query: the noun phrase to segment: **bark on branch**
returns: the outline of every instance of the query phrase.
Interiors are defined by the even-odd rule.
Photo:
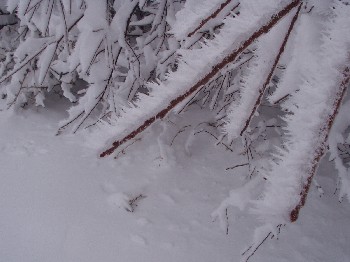
[[[282,44],[274,62],[273,66],[272,66],[268,76],[267,76],[266,80],[263,85],[259,91],[259,95],[249,116],[245,123],[244,127],[243,128],[240,132],[240,136],[242,136],[249,126],[257,110],[261,103],[264,94],[272,78],[276,68],[284,51],[291,33],[298,18],[302,5],[303,4],[300,4],[297,11],[292,20]]]
[[[324,138],[320,142],[315,148],[314,157],[311,163],[311,167],[308,173],[309,175],[306,182],[303,186],[302,190],[300,194],[300,200],[296,207],[290,212],[290,221],[295,222],[298,218],[300,210],[305,204],[310,187],[314,176],[317,170],[318,165],[323,156],[327,150],[327,142],[329,135],[331,129],[335,120],[335,119],[345,95],[347,88],[350,82],[350,66],[347,66],[343,72],[343,79],[336,94],[334,99],[331,114],[327,118],[323,126],[321,127],[319,137]]]
[[[180,103],[193,94],[204,85],[209,81],[227,65],[232,62],[248,47],[258,38],[262,35],[266,33],[274,26],[284,17],[292,10],[302,2],[299,0],[294,0],[278,12],[272,16],[270,20],[258,29],[244,40],[242,41],[241,45],[227,56],[220,62],[215,65],[209,73],[195,84],[189,88],[187,92],[179,96],[174,99],[165,107],[138,127],[121,139],[114,142],[111,147],[106,150],[100,154],[100,157],[104,157],[111,154],[121,145],[132,139],[141,133],[156,121],[163,118],[170,112]]]

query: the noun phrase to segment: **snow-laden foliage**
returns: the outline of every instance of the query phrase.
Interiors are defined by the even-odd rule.
[[[125,135],[133,133],[136,130],[143,130],[151,123],[157,119],[162,119],[168,110],[173,109],[180,103],[186,100],[188,96],[198,93],[205,83],[226,67],[229,63],[237,69],[240,65],[239,61],[235,61],[244,50],[244,46],[249,44],[253,39],[255,35],[263,34],[256,25],[266,25],[267,29],[271,23],[271,17],[287,6],[286,1],[280,1],[254,1],[254,3],[246,1],[240,5],[240,15],[232,17],[230,16],[224,20],[224,24],[218,35],[213,40],[205,42],[201,48],[192,50],[186,49],[181,49],[177,52],[181,58],[177,66],[177,70],[169,75],[166,80],[159,83],[149,83],[148,87],[151,91],[149,95],[141,95],[136,107],[125,108],[121,116],[116,120],[118,124],[114,124],[107,129],[113,128],[113,132],[119,135],[114,140],[123,140]],[[276,19],[281,19],[278,15]]]
[[[177,41],[166,33],[174,21],[175,9],[179,9],[180,3],[175,3],[171,0],[149,1],[76,1],[52,0],[36,1],[32,0],[24,1],[12,1],[8,2],[8,10],[16,13],[20,21],[19,29],[20,43],[13,56],[16,65],[12,71],[3,72],[0,82],[11,81],[7,88],[7,106],[24,106],[34,100],[37,105],[44,106],[44,98],[51,93],[61,93],[75,105],[69,110],[70,117],[62,123],[60,131],[69,126],[75,133],[88,118],[96,120],[118,115],[121,107],[126,106],[128,101],[132,101],[139,90],[146,92],[144,85],[147,81],[157,78],[162,80],[166,73],[174,64],[175,58],[173,54],[179,45]],[[78,79],[86,82],[86,88],[75,86]]]
[[[4,6],[0,5],[0,76],[5,74],[14,67],[13,54],[15,48],[18,44],[17,21],[16,17],[6,12]],[[3,100],[7,95],[4,86],[9,83],[6,81],[0,85],[0,94]]]
[[[17,25],[4,27],[0,32],[0,40],[4,46],[0,51],[0,86],[8,108],[33,104],[45,106],[45,97],[59,93],[70,101],[69,117],[60,123],[59,133],[68,130],[75,132],[84,127],[93,131],[89,138],[99,149],[104,148],[101,156],[113,154],[119,147],[131,145],[154,123],[174,114],[186,118],[186,112],[196,106],[211,112],[210,121],[183,127],[178,131],[191,130],[184,149],[187,154],[196,133],[205,132],[230,151],[239,150],[248,159],[246,163],[235,165],[231,169],[247,166],[247,183],[233,190],[213,214],[224,225],[228,206],[248,209],[265,224],[256,231],[254,245],[244,254],[247,261],[267,236],[277,234],[281,224],[296,220],[304,204],[319,163],[329,148],[330,157],[339,173],[339,196],[350,198],[349,155],[350,155],[348,102],[342,105],[350,79],[350,32],[347,27],[350,23],[350,6],[347,0],[203,0],[199,5],[197,0],[180,1],[172,0],[109,0],[105,1],[85,0],[8,0],[7,11],[15,13],[19,21]],[[170,129],[162,122],[164,132]],[[12,31],[17,28],[16,38]]]

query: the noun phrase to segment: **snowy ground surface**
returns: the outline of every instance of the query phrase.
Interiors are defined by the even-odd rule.
[[[97,153],[87,146],[83,136],[63,135],[55,137],[56,123],[64,117],[62,111],[49,105],[47,109],[26,110],[21,114],[0,113],[0,261],[9,262],[110,262],[212,262],[239,261],[241,252],[247,247],[257,221],[250,215],[234,209],[229,209],[229,235],[221,230],[217,221],[213,221],[210,215],[231,190],[243,182],[238,169],[234,172],[224,170],[237,160],[232,153],[228,154],[221,148],[215,147],[210,137],[204,134],[196,139],[189,154],[181,150],[181,133],[172,147],[180,147],[165,160],[157,143],[157,127],[147,134],[144,139],[131,147],[118,159],[97,159]],[[250,261],[269,262],[295,261],[306,262],[350,262],[350,204],[340,203],[335,195],[335,175],[331,168],[323,166],[317,180],[326,193],[320,198],[315,187],[311,192],[309,198],[298,222],[283,229],[278,239],[267,241]],[[128,212],[128,200],[143,195],[133,204],[134,212]]]

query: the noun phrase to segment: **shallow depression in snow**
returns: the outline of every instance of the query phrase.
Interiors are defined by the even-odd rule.
[[[0,256],[2,261],[27,262],[76,261],[93,262],[126,261],[130,262],[143,261],[231,261],[238,257],[249,241],[256,222],[244,211],[229,208],[229,235],[220,229],[218,221],[213,221],[211,214],[229,194],[230,190],[240,181],[234,173],[226,173],[225,168],[233,156],[207,143],[206,137],[191,144],[191,156],[180,151],[172,157],[171,164],[158,160],[162,153],[156,141],[157,135],[153,132],[147,133],[147,139],[138,143],[117,160],[111,159],[98,159],[95,152],[84,146],[84,139],[80,136],[67,135],[55,137],[54,123],[60,116],[50,111],[40,114],[29,111],[23,116],[0,116],[1,126],[7,127],[0,129],[0,163],[1,167],[0,186]],[[347,226],[349,208],[344,204],[340,204],[332,193],[334,180],[322,175],[319,182],[324,186],[325,194],[320,200],[318,193],[313,191],[298,223],[285,229],[278,240],[271,240],[259,252],[255,261],[330,261],[334,258],[345,262],[349,254],[345,244],[350,233]],[[324,173],[335,172],[324,167]]]

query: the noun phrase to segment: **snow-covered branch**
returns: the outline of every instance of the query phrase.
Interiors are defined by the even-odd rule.
[[[267,183],[263,200],[257,201],[255,213],[262,215],[267,223],[278,223],[285,221],[295,221],[298,217],[300,209],[305,203],[312,179],[315,174],[319,162],[326,151],[329,134],[349,83],[349,55],[349,49],[350,35],[347,31],[345,24],[349,24],[348,8],[341,3],[336,3],[334,9],[333,14],[327,21],[319,38],[315,38],[312,31],[305,31],[310,43],[314,43],[316,47],[308,56],[298,60],[308,64],[307,71],[298,71],[298,75],[302,76],[302,80],[298,87],[299,91],[291,96],[283,105],[284,110],[293,113],[283,117],[287,124],[285,131],[287,135],[287,140],[284,144],[285,149],[279,150],[279,161],[273,164],[272,170],[267,176]],[[303,29],[311,30],[316,24],[315,20],[307,19],[308,15],[304,14],[306,20],[314,25]],[[321,46],[317,45],[321,41]],[[302,53],[298,55],[306,55]]]
[[[202,48],[197,50],[181,50],[182,60],[179,64],[177,71],[169,75],[168,79],[164,83],[149,85],[150,89],[154,91],[148,96],[140,96],[140,100],[137,108],[125,109],[125,113],[118,119],[118,126],[121,128],[116,128],[116,132],[121,137],[113,142],[113,146],[101,153],[101,157],[111,154],[118,147],[133,138],[139,134],[156,121],[163,118],[177,106],[188,98],[201,88],[221,70],[229,64],[235,61],[238,56],[259,37],[267,32],[272,28],[286,15],[301,2],[299,1],[292,1],[287,4],[280,0],[276,8],[276,1],[252,4],[248,0],[241,7],[241,15],[235,18],[227,18],[220,34],[212,41],[208,41],[206,45]],[[260,8],[264,8],[264,13]]]
[[[242,81],[240,100],[238,104],[234,103],[232,105],[229,109],[228,119],[228,123],[225,128],[230,138],[233,139],[242,135],[249,127],[253,117],[257,114],[257,110],[261,103],[264,94],[270,83],[280,59],[283,54],[292,31],[299,15],[302,5],[300,4],[291,20],[285,18],[281,23],[273,28],[269,34],[259,39],[255,53],[255,57],[251,63],[252,64]]]

